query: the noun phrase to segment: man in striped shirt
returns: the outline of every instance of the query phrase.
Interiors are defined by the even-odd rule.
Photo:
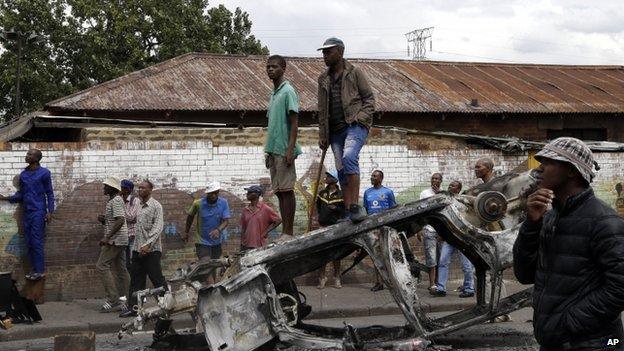
[[[133,295],[137,291],[144,290],[146,286],[146,276],[149,278],[155,288],[166,286],[166,281],[162,273],[161,264],[162,247],[161,236],[163,228],[163,212],[162,205],[151,196],[153,188],[153,184],[147,179],[140,183],[138,192],[141,200],[140,208],[137,219],[135,239],[133,244],[132,251],[131,277],[129,295],[129,307],[128,311],[121,313],[119,317],[129,317],[137,315],[132,308],[137,302],[136,296]]]

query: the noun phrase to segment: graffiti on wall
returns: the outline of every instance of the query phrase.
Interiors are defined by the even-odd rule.
[[[57,292],[56,297],[76,296],[80,297],[101,296],[101,289],[98,275],[94,267],[99,251],[98,242],[104,228],[97,221],[97,215],[103,212],[107,199],[102,192],[102,185],[99,181],[117,159],[129,163],[123,169],[135,183],[147,176],[158,185],[153,197],[163,204],[165,219],[163,234],[163,267],[167,275],[183,263],[195,260],[194,244],[182,242],[180,236],[185,229],[186,211],[194,199],[205,195],[200,186],[211,177],[221,181],[223,188],[221,195],[229,201],[232,213],[224,246],[224,253],[235,253],[240,245],[239,219],[246,202],[243,188],[253,184],[260,184],[264,190],[264,201],[275,209],[278,200],[271,190],[267,171],[254,160],[238,160],[247,149],[241,148],[228,153],[222,150],[214,153],[214,157],[198,156],[203,164],[187,168],[188,178],[179,167],[155,167],[140,169],[125,159],[136,159],[136,154],[104,156],[106,167],[97,164],[92,167],[86,165],[103,156],[59,153],[58,160],[51,161],[54,176],[55,190],[59,193],[57,210],[47,230],[46,261],[49,268],[46,289]],[[467,188],[476,182],[471,167],[476,158],[489,155],[501,162],[496,168],[499,173],[514,168],[526,155],[503,155],[494,151],[469,152],[460,150],[450,156],[403,149],[399,146],[391,146],[391,154],[386,154],[386,149],[364,149],[362,156],[362,191],[370,186],[368,179],[374,169],[383,169],[386,174],[385,184],[394,190],[399,204],[418,200],[421,191],[429,186],[430,172],[437,170],[444,173],[443,189],[457,176]],[[0,209],[0,271],[12,270],[18,278],[26,269],[24,244],[19,227],[20,219],[19,206],[1,204]],[[296,198],[295,233],[301,234],[306,232],[312,197],[320,164],[320,150],[310,147],[298,162],[298,178],[296,184]],[[594,186],[598,197],[624,212],[624,195],[622,191],[622,178],[602,176]],[[330,151],[323,167],[334,168]],[[151,150],[153,159],[166,157]],[[271,234],[272,239],[279,235],[280,227]],[[11,178],[4,176],[5,186],[10,184]],[[246,164],[227,166],[238,161]],[[140,162],[154,163],[152,158]],[[218,157],[227,163],[217,163]],[[325,169],[321,169],[321,183]],[[109,162],[107,157],[116,158]]]

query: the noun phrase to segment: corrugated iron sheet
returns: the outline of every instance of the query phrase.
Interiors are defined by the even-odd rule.
[[[624,66],[579,66],[438,62],[423,62],[396,60],[357,59],[350,61],[366,72],[376,96],[376,110],[384,112],[558,113],[624,112]],[[235,56],[193,53],[184,55],[48,103],[45,109],[56,112],[94,110],[137,111],[163,110],[182,111],[261,111],[266,109],[272,85],[265,72],[266,56]],[[287,78],[299,92],[301,111],[316,111],[317,77],[325,68],[321,58],[289,58],[286,71]],[[478,106],[471,106],[472,99],[477,99]]]

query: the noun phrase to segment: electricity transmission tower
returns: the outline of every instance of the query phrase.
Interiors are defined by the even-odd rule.
[[[433,50],[432,49],[432,32],[435,27],[426,27],[428,28],[417,29],[412,31],[405,34],[408,44],[408,56],[412,56],[412,60],[425,60],[427,51],[427,42],[429,45],[429,51]]]

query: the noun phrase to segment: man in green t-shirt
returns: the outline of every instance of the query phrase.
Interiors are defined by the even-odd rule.
[[[282,235],[293,236],[293,225],[296,205],[294,187],[296,179],[295,162],[296,157],[301,153],[301,148],[296,142],[298,130],[298,113],[299,107],[297,93],[284,76],[287,61],[279,55],[271,55],[267,61],[266,68],[268,77],[273,81],[274,89],[270,98],[267,116],[268,120],[267,137],[264,150],[266,154],[266,166],[270,171],[272,189],[278,198],[280,211],[282,219]]]

